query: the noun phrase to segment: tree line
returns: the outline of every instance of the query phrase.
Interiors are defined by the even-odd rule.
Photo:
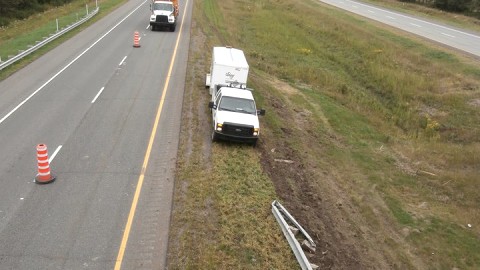
[[[75,0],[0,0],[0,26],[7,26],[11,20],[23,19],[37,12],[41,12],[53,6],[59,6],[73,1]],[[480,0],[397,0],[403,2],[415,3],[439,9],[444,11],[460,13],[469,16],[475,17],[480,19]]]
[[[52,7],[57,6],[63,5],[73,1],[74,0],[0,0],[0,26],[4,26],[8,25],[11,21],[15,20],[24,19],[32,15],[32,14],[44,11]]]

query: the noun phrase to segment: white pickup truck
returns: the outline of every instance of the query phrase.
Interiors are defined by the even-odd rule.
[[[251,89],[243,88],[239,88],[228,86],[221,86],[215,95],[214,100],[209,102],[209,107],[212,111],[213,130],[212,133],[212,141],[219,139],[242,142],[248,142],[255,146],[258,140],[260,129],[258,116],[266,114],[264,109],[257,110],[253,95],[252,94]]]
[[[256,145],[260,133],[260,129],[258,115],[265,115],[265,110],[257,110],[254,98],[250,89],[246,87],[249,69],[249,66],[242,50],[237,49],[230,47],[213,47],[212,60],[210,69],[210,73],[207,74],[205,84],[209,89],[211,99],[209,106],[212,112],[213,129],[212,134],[212,141],[219,139],[244,142],[248,142]]]

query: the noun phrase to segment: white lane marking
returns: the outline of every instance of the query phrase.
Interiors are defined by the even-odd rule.
[[[147,31],[150,27],[150,25],[147,25],[146,29]]]
[[[448,34],[442,32],[441,34],[452,38],[455,38],[455,36]]]
[[[391,14],[392,14],[406,18],[416,21],[420,22],[434,26],[452,31],[466,35],[472,37],[480,39],[480,36],[479,36],[465,32],[451,28],[433,23],[419,19],[412,17],[399,13],[394,12],[376,7],[353,1],[349,0],[345,1],[350,2],[353,4],[351,5],[356,4],[369,8],[385,12]]]
[[[410,25],[420,28],[423,26],[417,25],[419,24],[409,23]]]
[[[51,163],[62,147],[62,145],[59,145],[55,151],[54,152],[49,159],[49,163]]]
[[[375,12],[371,10],[367,10],[368,12],[374,14]]]
[[[395,18],[391,16],[386,15],[387,18],[395,20]]]
[[[352,5],[353,8],[358,9],[358,6],[354,5]]]
[[[126,60],[127,56],[125,56],[119,64],[120,67],[124,62]]]
[[[102,87],[94,98],[91,102],[93,104],[103,91],[105,87]]]
[[[137,10],[145,3],[149,0],[146,0],[142,3],[125,17],[108,31],[80,54],[63,68],[59,71],[46,82],[19,104],[12,110],[8,113],[1,119],[0,120],[0,124],[1,124],[9,117],[29,100],[39,92],[59,75],[69,67],[94,46],[117,27]]]

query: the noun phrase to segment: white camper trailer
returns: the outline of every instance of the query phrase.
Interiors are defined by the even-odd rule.
[[[213,47],[212,62],[210,69],[210,73],[206,75],[206,87],[208,87],[213,100],[219,87],[229,85],[241,88],[246,88],[249,66],[242,50],[229,47]]]
[[[256,146],[260,133],[260,129],[258,116],[266,114],[264,109],[257,110],[252,90],[246,86],[248,74],[249,66],[244,55],[243,51],[229,47],[214,47],[210,72],[206,77],[206,86],[210,88],[211,100],[208,105],[211,110],[213,127],[212,134],[212,141],[219,139],[243,142],[249,142]]]

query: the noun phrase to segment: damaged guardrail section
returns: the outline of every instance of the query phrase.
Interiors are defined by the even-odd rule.
[[[272,212],[274,215],[281,228],[283,233],[286,238],[300,265],[303,270],[313,270],[318,268],[318,266],[309,262],[302,248],[302,246],[314,253],[317,246],[309,235],[303,228],[278,201],[272,201]],[[297,239],[295,234],[301,233],[301,237],[303,240],[302,245]]]
[[[0,62],[0,70],[2,70],[12,64],[21,59],[45,45],[66,33],[87,21],[88,20],[98,13],[99,9],[98,5],[95,10],[94,10],[88,14],[82,19],[71,25],[54,34],[26,50],[21,52],[13,57],[3,62]]]

